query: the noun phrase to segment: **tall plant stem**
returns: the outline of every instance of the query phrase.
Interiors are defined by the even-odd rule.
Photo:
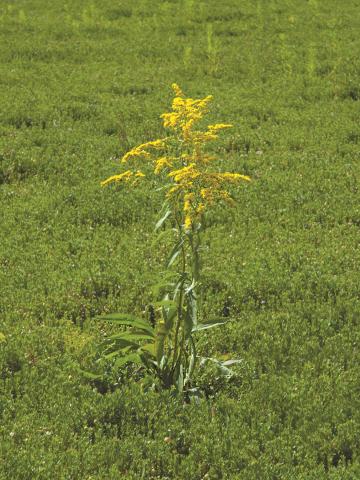
[[[177,320],[175,333],[174,346],[174,350],[172,366],[171,370],[173,371],[176,367],[177,362],[178,358],[179,338],[181,324],[183,323],[183,310],[184,292],[184,288],[186,269],[186,254],[184,244],[181,247],[181,253],[182,257],[181,262],[181,278],[179,292],[179,298],[177,312]],[[181,225],[176,215],[175,218],[178,229],[180,239],[182,235],[182,230]],[[181,349],[180,354],[181,356]]]

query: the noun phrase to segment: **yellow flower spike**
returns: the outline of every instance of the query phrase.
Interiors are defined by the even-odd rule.
[[[207,127],[209,131],[216,132],[219,130],[230,128],[231,128],[234,126],[230,124],[213,124],[215,125],[210,125]]]
[[[184,196],[184,212],[190,212],[192,209],[192,203],[194,199],[194,193],[190,192],[191,193],[186,193]]]
[[[187,184],[193,180],[199,177],[201,174],[195,167],[195,163],[191,163],[191,164],[180,169],[173,171],[168,174],[169,177],[173,177],[175,182],[180,183],[187,183]]]
[[[161,149],[165,147],[165,142],[161,139],[157,139],[159,140],[150,141],[133,148],[122,157],[121,161],[122,163],[126,163],[130,158],[135,157],[141,157],[139,156],[149,157],[151,154],[144,149],[151,148],[158,150]]]
[[[180,97],[176,97],[173,99],[172,106],[173,110],[178,111],[184,109],[184,108],[186,105],[186,99],[184,102],[184,99]]]
[[[235,206],[235,202],[231,196],[230,196],[229,192],[225,191],[220,191],[219,194],[220,199],[224,200],[227,203],[232,206]]]
[[[138,157],[142,156],[149,157],[150,155],[150,153],[145,151],[138,147],[136,147],[132,149],[123,156],[121,160],[122,163],[126,163],[130,158],[134,157]]]
[[[157,149],[161,149],[165,147],[165,141],[162,139],[158,139],[156,140],[150,141],[140,145],[139,147],[143,148],[142,149],[150,147]]]
[[[139,171],[138,170],[135,174],[135,177],[145,177],[145,174],[143,172]]]
[[[238,174],[240,173],[232,173],[226,172],[224,173],[216,174],[216,177],[220,180],[226,180],[232,183],[236,182],[239,180],[251,181],[251,179],[249,176]]]
[[[172,84],[172,88],[174,91],[176,96],[181,97],[185,96],[184,95],[184,94],[181,89],[178,85],[179,84],[174,83]]]
[[[166,195],[168,198],[177,193],[182,189],[182,186],[180,185],[176,185],[172,187],[171,187],[166,194]]]
[[[179,114],[178,114],[171,112],[169,113],[164,113],[159,117],[163,119],[163,125],[165,128],[170,127],[170,128],[174,128],[178,125],[179,121]]]
[[[187,231],[191,230],[192,224],[192,220],[190,215],[186,215],[184,221],[184,227],[185,231]]]
[[[210,141],[215,140],[219,137],[217,135],[211,132],[196,132],[192,137],[193,142],[194,140],[195,145],[200,145],[204,143]]]
[[[172,161],[172,159],[168,157],[161,157],[156,160],[155,161],[155,167],[154,172],[157,176],[164,168],[168,167],[170,168],[173,166]]]
[[[205,200],[211,200],[213,197],[213,189],[211,188],[202,188],[200,191],[200,193],[201,197]]]
[[[105,186],[109,184],[114,182],[116,183],[122,181],[122,180],[127,181],[128,181],[133,174],[134,173],[129,170],[120,174],[112,176],[105,180],[101,182],[101,186]]]
[[[198,106],[202,109],[208,108],[207,107],[208,103],[212,101],[213,100],[213,96],[211,95],[209,95],[203,99],[199,100],[198,102]]]
[[[193,125],[195,121],[194,119],[190,119],[188,122],[183,125],[182,130],[184,140],[189,140],[191,137],[191,130]]]
[[[202,214],[205,209],[205,207],[204,203],[199,203],[198,208],[197,206],[196,212],[198,215]]]

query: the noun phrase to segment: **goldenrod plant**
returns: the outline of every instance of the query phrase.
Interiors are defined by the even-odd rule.
[[[194,336],[197,332],[223,324],[224,320],[199,322],[197,296],[201,278],[200,258],[199,254],[200,238],[206,212],[219,202],[234,206],[234,201],[228,190],[228,185],[251,180],[248,176],[239,173],[219,172],[215,167],[216,156],[207,152],[207,144],[217,140],[219,133],[233,125],[223,123],[208,125],[204,131],[197,127],[207,112],[212,95],[201,99],[187,98],[177,84],[172,84],[175,96],[172,102],[172,110],[161,115],[165,129],[169,130],[169,135],[164,138],[149,141],[133,148],[122,157],[121,161],[126,167],[124,171],[103,181],[102,186],[121,183],[125,186],[133,186],[146,178],[140,166],[145,161],[152,165],[154,174],[158,179],[165,197],[160,219],[156,222],[155,230],[161,230],[160,237],[168,235],[172,238],[172,248],[166,266],[168,271],[163,280],[155,289],[160,295],[151,308],[151,318],[145,320],[126,314],[112,314],[99,317],[130,328],[108,338],[105,343],[101,358],[116,358],[116,365],[121,366],[129,362],[140,364],[154,376],[158,378],[164,388],[175,387],[176,392],[195,391],[192,382],[193,374],[197,365],[209,361],[216,362],[222,372],[231,376],[229,366],[237,360],[221,362],[211,358],[198,358]]]

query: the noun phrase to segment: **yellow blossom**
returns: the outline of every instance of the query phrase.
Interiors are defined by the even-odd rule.
[[[194,193],[192,192],[188,193],[187,192],[184,196],[184,212],[188,212],[191,211],[192,207],[192,203],[194,199]]]
[[[221,123],[219,124],[209,125],[208,128],[209,131],[217,132],[219,130],[228,128],[232,128],[234,126],[230,124],[221,124]]]
[[[172,87],[174,91],[176,96],[180,97],[184,96],[184,94],[178,85],[179,84],[174,83],[173,82]]]
[[[114,182],[118,183],[117,182],[123,181],[121,180],[127,181],[129,180],[133,173],[129,170],[120,174],[112,176],[105,180],[101,182],[101,186],[104,186],[110,183]]]
[[[237,173],[224,172],[226,173],[221,173],[215,174],[216,178],[217,178],[220,180],[226,180],[230,182],[236,182],[239,180],[251,181],[250,177],[248,176]]]
[[[204,203],[199,203],[198,207],[197,205],[196,213],[200,215],[205,210],[205,206]]]
[[[165,170],[170,185],[166,187],[166,196],[182,218],[183,228],[187,232],[200,221],[203,214],[214,203],[224,201],[230,204],[235,203],[226,188],[227,184],[235,184],[241,181],[250,181],[250,177],[239,173],[225,172],[217,172],[212,168],[213,162],[217,157],[206,152],[205,148],[208,142],[218,139],[219,131],[232,127],[232,124],[218,123],[209,125],[202,130],[197,125],[207,112],[209,103],[212,99],[211,95],[198,99],[187,97],[176,83],[172,85],[175,95],[172,101],[172,110],[161,115],[164,127],[172,129],[173,133],[166,138],[149,141],[134,147],[122,157],[123,164],[129,160],[144,157],[152,160],[154,174],[158,175]],[[113,182],[125,182],[129,185],[135,186],[145,175],[138,169],[136,173],[129,170],[118,175],[113,176],[102,182],[103,186]],[[159,156],[153,155],[161,150],[165,150]],[[179,200],[183,207],[179,211]]]
[[[174,194],[179,192],[181,189],[182,188],[181,185],[176,185],[172,187],[168,190],[168,191],[166,195],[168,197],[169,197]]]
[[[172,106],[173,110],[177,110],[178,111],[182,110],[185,106],[187,101],[180,97],[176,97],[173,99]]]
[[[173,177],[175,182],[179,183],[182,182],[187,182],[196,178],[200,175],[200,173],[195,167],[195,163],[191,163],[191,164],[180,169],[176,170],[173,171],[168,174],[169,177]]]
[[[150,153],[145,150],[148,148],[161,149],[165,147],[165,142],[161,139],[157,139],[159,140],[150,141],[133,148],[122,157],[121,161],[122,163],[126,163],[131,157],[138,157],[142,156],[149,157]]]
[[[192,225],[192,220],[190,215],[186,215],[184,221],[184,227],[186,231],[189,231],[191,229]]]
[[[165,128],[167,127],[174,128],[177,126],[179,118],[179,115],[175,113],[171,112],[169,113],[165,113],[160,116],[161,119],[162,117],[164,122],[163,124]]]
[[[173,166],[172,161],[172,159],[168,157],[159,157],[155,162],[155,167],[154,172],[155,174],[159,174],[163,168],[167,167],[171,168]]]

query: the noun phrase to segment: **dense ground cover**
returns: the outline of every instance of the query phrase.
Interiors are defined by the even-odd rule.
[[[1,93],[0,130],[0,331],[4,336],[0,344],[0,478],[33,479],[356,479],[360,477],[359,388],[359,231],[360,223],[359,186],[360,17],[357,1],[317,0],[130,1],[72,2],[25,0],[0,3],[0,71]],[[209,398],[199,404],[185,404],[170,398],[169,393],[146,393],[131,379],[135,372],[108,372],[105,382],[89,383],[78,373],[77,365],[91,366],[94,346],[104,334],[105,326],[91,319],[98,313],[114,311],[142,312],[151,298],[150,287],[162,272],[164,251],[151,249],[153,225],[160,206],[158,194],[145,186],[127,193],[100,188],[100,181],[118,171],[116,159],[129,148],[162,133],[159,115],[169,107],[171,82],[177,81],[190,96],[215,95],[211,118],[235,124],[218,147],[225,169],[250,175],[254,182],[238,190],[239,207],[225,213],[219,208],[209,218],[203,245],[211,259],[205,266],[202,303],[204,315],[230,315],[235,319],[220,331],[211,330],[198,341],[202,354],[227,355],[243,359],[232,382],[223,384],[213,371],[204,370],[199,379]]]

